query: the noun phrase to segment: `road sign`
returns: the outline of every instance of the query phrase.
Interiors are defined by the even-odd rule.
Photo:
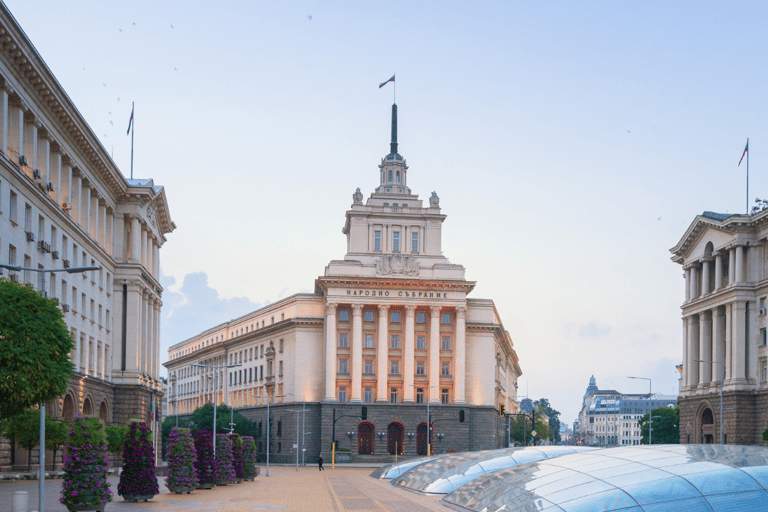
[[[306,450],[306,447],[303,443],[302,446],[302,450]]]
[[[531,436],[534,437],[536,437],[537,433],[535,430],[531,432]]]
[[[298,447],[298,445],[297,444],[293,444],[293,449],[297,449]]]

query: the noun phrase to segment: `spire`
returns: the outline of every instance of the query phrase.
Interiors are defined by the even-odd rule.
[[[393,102],[392,109],[392,118],[391,135],[390,154],[397,154],[398,150],[397,135],[397,105]]]

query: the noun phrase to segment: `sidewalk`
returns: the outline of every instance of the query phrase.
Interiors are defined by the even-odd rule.
[[[369,477],[370,469],[337,465],[336,470],[318,471],[316,466],[299,467],[297,472],[294,467],[283,465],[277,466],[270,464],[270,477],[265,477],[265,467],[260,465],[262,473],[254,482],[218,487],[210,490],[197,490],[190,494],[170,494],[163,484],[164,478],[159,478],[161,492],[148,503],[127,503],[115,494],[113,502],[107,505],[106,512],[140,512],[155,511],[180,512],[190,510],[230,511],[234,512],[268,510],[327,512],[372,512],[376,511],[393,512],[424,512],[435,511],[446,512],[450,510],[438,503],[440,498],[436,496],[425,496],[390,486],[389,480],[380,480]],[[0,482],[0,512],[10,512],[14,491],[29,491],[29,510],[36,510],[38,501],[37,481]],[[66,508],[58,502],[61,485],[61,480],[46,481],[46,510],[52,512],[66,512]],[[110,477],[111,490],[116,494],[118,477]]]

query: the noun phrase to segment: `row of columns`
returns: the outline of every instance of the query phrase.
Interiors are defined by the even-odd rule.
[[[350,402],[362,402],[363,344],[363,333],[362,324],[363,304],[352,304],[352,330],[350,372],[351,378]],[[428,357],[429,402],[440,403],[440,320],[441,306],[430,306],[430,333]],[[405,305],[405,327],[403,343],[403,394],[405,403],[415,401],[414,371],[415,327],[414,320],[416,305]],[[336,401],[337,351],[337,326],[336,311],[338,304],[328,303],[326,307],[326,368],[325,401]],[[456,312],[456,321],[454,351],[455,362],[454,381],[454,403],[465,403],[466,341],[466,307],[457,307]],[[389,336],[389,305],[379,305],[379,323],[378,328],[376,401],[388,402],[387,391]]]
[[[688,387],[715,385],[721,385],[723,368],[725,372],[725,384],[743,382],[747,377],[746,354],[747,334],[746,330],[748,306],[747,301],[739,300],[685,317],[684,324],[685,341],[684,346],[685,373],[683,386]],[[714,363],[697,362],[696,360],[713,361]]]
[[[727,249],[728,255],[728,279],[726,283],[725,278],[723,260],[726,251],[715,251],[697,261],[689,263],[684,267],[686,284],[685,289],[685,300],[688,301],[725,288],[728,284],[737,285],[747,282],[747,256],[748,248],[745,241],[744,245],[737,245]],[[714,282],[712,282],[712,267],[714,263]]]
[[[139,215],[133,215],[129,217],[129,228],[130,240],[128,253],[126,258],[129,262],[138,263],[144,266],[150,274],[159,280],[159,255],[160,243],[152,230],[143,220]]]
[[[81,373],[94,376],[103,380],[110,380],[112,375],[111,355],[110,345],[102,341],[89,336],[84,332],[80,332],[78,337],[77,331],[73,330],[72,335],[76,341],[72,360],[77,363],[77,370]]]

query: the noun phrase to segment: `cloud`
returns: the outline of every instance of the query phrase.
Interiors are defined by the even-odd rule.
[[[167,360],[167,351],[170,346],[192,337],[209,328],[259,309],[262,305],[251,301],[245,297],[221,298],[217,291],[208,285],[208,276],[203,272],[194,272],[186,275],[181,286],[177,290],[175,278],[161,274],[161,283],[164,288],[161,327],[161,361]]]
[[[588,338],[596,338],[603,337],[609,334],[611,330],[611,327],[606,325],[601,325],[593,321],[586,324],[579,326],[578,331],[579,337]]]

